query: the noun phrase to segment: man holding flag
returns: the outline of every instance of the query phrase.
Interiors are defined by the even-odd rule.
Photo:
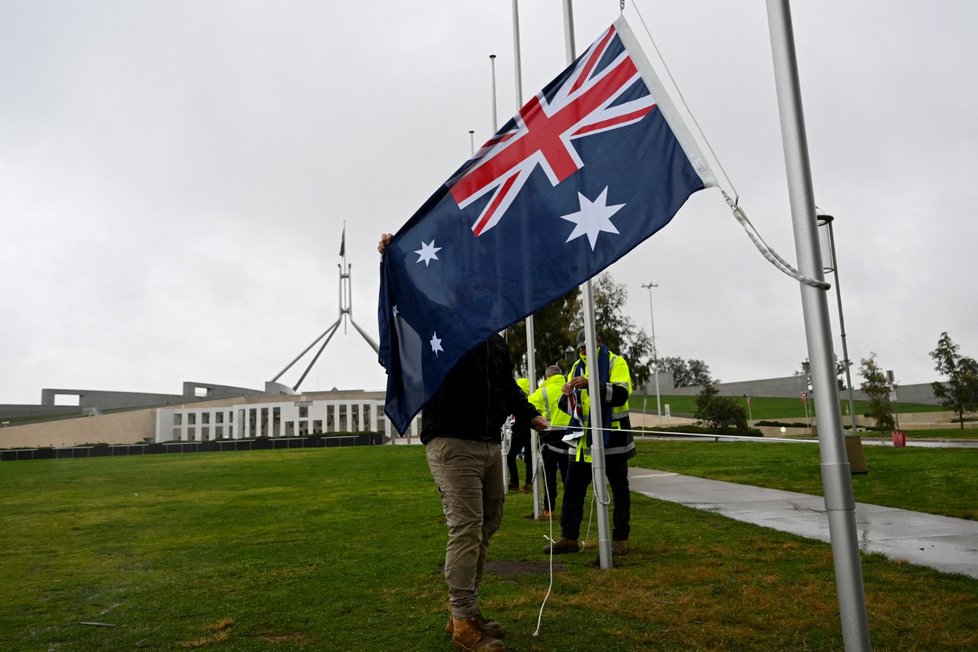
[[[694,141],[685,130],[623,17],[619,19],[561,74],[538,93],[440,187],[396,234],[383,236],[378,317],[381,340],[379,359],[388,374],[385,413],[399,433],[406,432],[415,416],[424,408],[423,424],[436,397],[456,390],[456,373],[474,379],[476,370],[494,368],[489,349],[496,333],[545,306],[603,270],[667,224],[692,193],[715,183]],[[486,386],[487,396],[509,396],[516,382],[498,376]],[[501,649],[496,643],[461,643],[456,630],[455,644],[470,649]],[[480,435],[488,436],[501,422],[479,422]],[[462,427],[452,419],[442,420],[445,426]],[[497,411],[479,407],[479,415]]]
[[[449,531],[444,573],[449,590],[450,616],[445,630],[453,635],[453,644],[465,650],[496,651],[506,649],[499,639],[506,632],[498,622],[488,620],[481,613],[478,598],[490,541],[501,523],[506,489],[502,476],[501,427],[511,414],[540,431],[546,430],[548,423],[528,401],[526,395],[515,381],[507,345],[498,334],[494,334],[464,355],[449,372],[438,390],[425,406],[422,416],[421,440],[425,444],[427,462],[439,492]],[[391,238],[390,234],[383,234],[378,249],[383,254]]]
[[[385,410],[395,428],[402,434],[465,352],[588,280],[666,225],[692,193],[715,183],[693,140],[685,131],[625,21],[620,18],[559,76],[536,95],[427,200],[387,244],[380,271],[379,328],[381,336],[380,361],[389,374]]]

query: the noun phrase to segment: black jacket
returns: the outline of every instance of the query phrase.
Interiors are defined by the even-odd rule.
[[[526,396],[515,382],[507,345],[499,335],[493,335],[462,357],[445,378],[442,385],[422,411],[421,441],[425,443],[436,437],[450,437],[477,441],[498,442],[502,439],[500,430],[509,414],[529,420],[540,414],[528,401]]]

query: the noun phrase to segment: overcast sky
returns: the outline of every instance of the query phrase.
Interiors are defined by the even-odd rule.
[[[338,317],[338,242],[345,220],[347,257],[353,268],[353,316],[376,338],[379,232],[397,230],[470,153],[470,128],[479,144],[491,135],[490,54],[496,54],[499,124],[516,111],[511,5],[503,0],[327,2],[0,0],[0,403],[38,403],[42,387],[179,393],[185,380],[260,388]],[[966,355],[978,357],[978,219],[978,86],[978,3],[968,0],[822,0],[792,5],[816,202],[833,216],[850,356],[855,362],[871,353],[904,384],[936,380],[929,353],[946,330]],[[653,281],[656,341],[661,355],[703,359],[724,382],[790,375],[807,355],[799,286],[760,257],[714,188],[695,194],[671,224],[610,268],[629,293],[627,312],[639,326],[650,329],[649,295],[640,284]],[[637,5],[700,126],[740,194],[741,205],[770,245],[791,262],[795,257],[765,4],[760,0],[640,0]],[[520,3],[524,97],[536,92],[566,66],[561,2],[524,0]],[[372,350],[352,328],[337,334],[301,388],[383,388],[386,380]],[[576,44],[581,51],[619,15],[619,2],[575,2]],[[644,42],[644,31],[629,0],[625,15]],[[829,302],[839,357],[838,319],[833,287]],[[294,385],[304,364],[282,379]]]

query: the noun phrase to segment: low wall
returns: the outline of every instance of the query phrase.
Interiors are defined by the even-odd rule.
[[[156,408],[148,408],[120,413],[13,426],[0,429],[0,448],[47,447],[59,447],[98,443],[115,444],[141,443],[147,438],[155,438]]]
[[[802,376],[791,376],[786,377],[724,383],[716,384],[720,396],[755,396],[796,398],[808,391],[807,380]],[[932,385],[927,383],[897,386],[897,398],[899,402],[939,405],[939,401],[934,397]],[[660,394],[687,396],[697,396],[702,390],[702,386],[667,388],[660,386]],[[655,393],[654,385],[648,383],[641,389],[647,396]],[[865,393],[855,388],[853,394],[855,400],[867,400]],[[848,390],[839,390],[839,400],[847,400]]]

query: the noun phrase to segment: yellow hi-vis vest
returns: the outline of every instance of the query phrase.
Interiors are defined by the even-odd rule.
[[[630,372],[626,360],[621,356],[609,352],[609,383],[626,388],[630,397],[632,390]],[[629,403],[627,399],[624,405],[612,407],[611,425],[612,429],[620,429],[622,420],[629,416]],[[582,412],[583,410],[585,433],[590,413],[590,402],[588,390],[583,388],[580,392]],[[585,435],[577,442],[576,460],[592,461],[586,444],[587,436]],[[605,454],[619,454],[635,447],[633,442],[619,450],[614,446],[605,448]],[[584,361],[579,358],[572,366],[568,377],[573,378]],[[585,364],[583,377],[587,378],[590,366]]]
[[[562,394],[562,388],[566,381],[564,375],[556,374],[546,379],[528,398],[529,402],[545,417],[552,429],[563,429],[571,422],[571,416],[558,408],[558,403]]]

